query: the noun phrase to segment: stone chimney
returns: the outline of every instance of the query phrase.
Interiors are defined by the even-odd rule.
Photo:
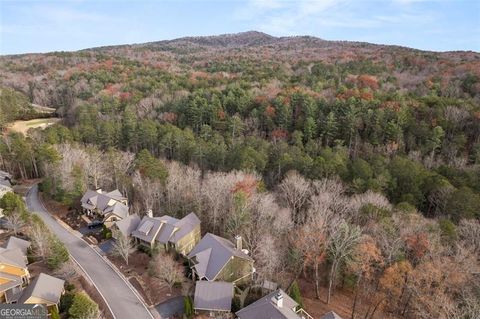
[[[238,236],[235,236],[236,244],[236,249],[241,251],[242,249],[242,237],[240,235],[236,235]]]
[[[149,209],[146,214],[148,217],[153,218],[153,211],[150,209]]]
[[[282,308],[283,306],[283,295],[281,291],[279,289],[275,295],[274,299],[276,304],[278,308]]]

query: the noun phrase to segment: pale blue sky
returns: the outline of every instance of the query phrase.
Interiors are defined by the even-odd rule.
[[[22,0],[0,0],[0,54],[73,50],[99,46],[163,40],[186,36],[209,35],[255,30],[262,31],[276,36],[293,35],[311,35],[330,40],[348,40],[400,45],[422,49],[439,51],[454,50],[469,50],[480,51],[480,1],[476,0],[298,0],[196,0],[192,1],[180,0],[173,1],[133,0],[66,0],[62,1]]]

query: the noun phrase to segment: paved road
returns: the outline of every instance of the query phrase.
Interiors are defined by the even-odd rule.
[[[98,290],[104,297],[112,311],[116,319],[149,319],[153,318],[150,312],[120,276],[92,249],[81,239],[71,233],[61,226],[45,209],[38,199],[38,188],[35,184],[27,194],[26,199],[28,209],[40,216],[52,231],[57,235],[60,240],[64,242],[70,253],[74,258],[83,268],[94,282]]]

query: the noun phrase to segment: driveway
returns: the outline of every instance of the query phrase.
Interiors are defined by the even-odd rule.
[[[72,256],[91,279],[100,293],[104,298],[116,319],[150,319],[154,317],[137,295],[130,287],[114,270],[107,262],[84,241],[64,228],[51,216],[38,199],[38,188],[35,184],[28,192],[26,196],[26,202],[29,210],[41,217],[46,224],[58,237],[66,246]]]
[[[162,303],[155,306],[155,308],[161,316],[163,318],[169,318],[175,315],[180,316],[184,313],[184,297],[182,296],[177,296],[179,297],[174,297]]]

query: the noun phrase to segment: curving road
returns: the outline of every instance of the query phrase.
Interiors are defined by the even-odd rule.
[[[127,284],[87,243],[64,228],[50,215],[38,198],[38,186],[34,185],[28,192],[26,196],[26,202],[29,210],[41,217],[47,225],[58,237],[65,244],[71,255],[92,280],[100,293],[104,298],[116,319],[150,319],[154,318],[151,313],[134,292]]]

